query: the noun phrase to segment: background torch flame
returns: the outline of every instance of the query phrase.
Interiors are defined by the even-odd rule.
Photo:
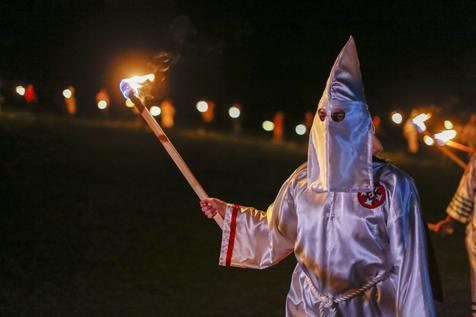
[[[120,89],[123,95],[126,99],[128,99],[131,92],[137,97],[139,97],[139,90],[143,85],[146,81],[153,82],[155,79],[155,75],[151,73],[146,75],[138,76],[133,76],[133,77],[121,80],[120,85]]]
[[[448,142],[452,139],[456,137],[457,132],[454,130],[446,130],[444,131],[443,131],[434,135],[434,139],[438,141],[438,143],[443,144],[447,143]]]
[[[431,118],[431,114],[430,113],[426,114],[424,113],[418,115],[412,119],[412,122],[417,128],[420,133],[426,131],[426,127],[425,122],[426,121],[430,118]]]

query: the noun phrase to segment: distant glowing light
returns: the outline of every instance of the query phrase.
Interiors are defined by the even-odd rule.
[[[401,124],[403,120],[403,118],[402,114],[398,113],[399,112],[394,112],[391,116],[392,121],[396,124]]]
[[[449,120],[445,120],[444,123],[444,125],[445,129],[450,130],[454,128],[454,127],[453,123]]]
[[[299,135],[303,135],[305,134],[307,130],[305,126],[306,125],[300,124],[295,127],[295,132]]]
[[[199,101],[198,103],[197,101],[196,107],[199,112],[203,113],[207,111],[209,107],[207,102],[205,101]]]
[[[456,137],[457,133],[455,130],[446,130],[439,133],[434,134],[435,141],[436,140],[437,140],[439,144],[444,144]]]
[[[129,98],[130,93],[133,92],[136,97],[139,97],[139,90],[146,81],[148,81],[153,82],[155,79],[155,75],[151,73],[149,74],[138,76],[133,76],[133,77],[121,80],[120,85],[120,89],[123,95],[126,99]]]
[[[15,90],[18,95],[23,96],[24,96],[26,90],[25,87],[21,86],[16,86]]]
[[[267,120],[262,123],[262,127],[264,130],[269,132],[274,130],[274,123],[271,121]]]
[[[151,112],[152,116],[159,116],[161,113],[161,108],[158,106],[152,106],[150,109],[150,114]]]
[[[98,109],[103,110],[107,108],[108,106],[108,105],[107,101],[103,100],[100,100],[97,104]]]
[[[435,142],[433,138],[427,135],[426,134],[423,138],[424,143],[429,146],[433,146]]]
[[[425,122],[426,121],[431,118],[431,114],[430,113],[426,114],[424,113],[418,115],[412,119],[412,122],[417,128],[420,133],[426,131],[426,127]]]
[[[229,108],[228,113],[230,117],[235,119],[240,117],[241,113],[240,109],[237,107],[235,106],[233,106]]]
[[[125,105],[129,108],[133,108],[135,106],[133,102],[132,102],[130,98],[127,98],[125,102]]]
[[[67,99],[71,98],[72,96],[72,91],[69,89],[64,89],[62,93],[63,96]]]

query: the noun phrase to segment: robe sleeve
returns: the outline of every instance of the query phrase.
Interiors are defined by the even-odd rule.
[[[469,164],[459,184],[458,188],[446,210],[447,214],[454,219],[464,224],[469,222],[473,213],[474,207],[475,184],[476,180],[475,167],[476,160],[473,158]]]
[[[393,258],[396,283],[396,301],[395,306],[396,315],[400,317],[415,316],[436,316],[435,311],[429,274],[425,229],[425,225],[422,219],[421,210],[418,194],[415,186],[412,180],[407,177],[398,181],[398,183],[390,194],[390,207],[392,211],[392,218],[387,222],[390,244],[390,250]]]
[[[248,268],[263,269],[271,266],[277,263],[293,252],[296,235],[296,214],[292,195],[291,178],[283,184],[274,203],[270,205],[266,212],[258,210],[252,207],[247,207],[235,205],[228,205],[225,216],[219,264],[223,266],[230,266]]]

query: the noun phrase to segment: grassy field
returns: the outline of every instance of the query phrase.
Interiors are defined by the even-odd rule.
[[[144,129],[128,124],[104,124],[93,121],[19,115],[0,118],[0,211],[0,316],[283,316],[285,298],[295,260],[290,257],[275,267],[262,271],[228,269],[217,266],[221,233],[214,223],[205,219],[199,211],[197,198],[153,136]],[[191,131],[180,130],[171,132],[171,137],[209,194],[232,202],[264,208],[272,201],[281,184],[295,168],[306,159],[306,144],[273,145],[266,140],[249,137],[239,139],[221,134],[198,136]],[[464,228],[460,226],[455,235],[448,238],[432,236],[440,266],[446,298],[439,310],[439,316],[468,316],[470,295],[467,260],[463,242]],[[457,185],[461,171],[454,167],[437,165],[429,156],[422,161],[394,151],[385,154],[417,180],[426,219],[433,220],[440,218]]]

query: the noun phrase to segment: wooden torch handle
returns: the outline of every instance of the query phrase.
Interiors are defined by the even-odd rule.
[[[167,152],[188,182],[199,198],[202,200],[209,197],[201,185],[195,177],[181,156],[165,133],[161,127],[145,106],[140,99],[139,99],[132,94],[130,96],[131,101],[135,104],[141,115],[158,139],[164,147]],[[223,218],[217,213],[213,218],[221,229],[223,229]]]
[[[465,162],[463,161],[456,155],[447,148],[444,146],[442,146],[436,145],[436,148],[446,155],[455,163],[463,169],[466,169],[467,166]]]
[[[446,145],[450,146],[458,150],[463,151],[470,153],[476,153],[476,149],[469,146],[464,145],[450,140],[450,141],[447,142]]]
[[[444,154],[449,158],[456,164],[462,168],[462,169],[466,169],[467,164],[463,161],[455,154],[446,147],[444,145],[442,146],[435,144],[435,148]],[[427,131],[426,132],[425,130],[424,135],[429,136],[433,138],[431,134]]]

